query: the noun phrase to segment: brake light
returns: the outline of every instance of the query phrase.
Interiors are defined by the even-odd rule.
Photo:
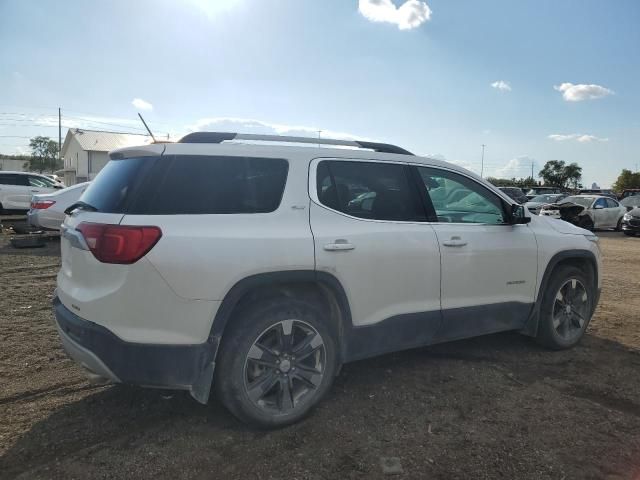
[[[149,252],[162,236],[162,231],[157,226],[128,226],[82,222],[75,228],[81,232],[94,257],[102,263],[133,264]]]
[[[35,210],[36,209],[46,209],[50,207],[56,203],[55,201],[49,200],[45,200],[43,201],[32,201],[30,205],[31,209]]]

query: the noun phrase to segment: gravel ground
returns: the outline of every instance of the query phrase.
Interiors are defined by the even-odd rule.
[[[164,397],[157,391],[119,386],[98,387],[87,384],[80,369],[62,351],[52,321],[50,302],[59,262],[55,241],[43,249],[19,251],[0,243],[0,478],[144,478],[253,479],[390,478],[385,471],[398,472],[396,478],[640,479],[640,238],[628,238],[619,234],[603,233],[601,244],[605,257],[603,296],[587,336],[577,348],[564,352],[548,352],[518,334],[501,334],[399,353],[346,365],[327,399],[302,423],[274,432],[253,431],[234,420],[215,400],[208,406],[199,405],[182,392]]]

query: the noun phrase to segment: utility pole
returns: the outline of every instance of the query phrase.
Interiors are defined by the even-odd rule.
[[[534,163],[532,160],[531,167],[531,178],[533,182],[534,176]]]
[[[61,159],[61,109],[59,106],[58,110],[59,116],[59,133],[58,152],[58,160],[60,163]]]
[[[484,154],[486,145],[484,144],[481,145],[482,149],[481,166],[481,178],[483,178],[484,157]]]

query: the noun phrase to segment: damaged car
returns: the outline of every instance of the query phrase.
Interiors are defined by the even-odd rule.
[[[626,208],[610,197],[599,195],[577,195],[568,197],[560,202],[543,206],[540,211],[539,216],[548,216],[564,220],[580,227],[591,230],[598,229],[610,229],[621,230],[623,217],[626,212]]]

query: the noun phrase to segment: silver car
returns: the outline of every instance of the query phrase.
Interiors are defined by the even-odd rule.
[[[33,195],[31,201],[31,207],[27,215],[28,223],[37,228],[51,230],[59,230],[65,218],[65,209],[77,201],[89,184],[89,182],[83,182],[50,194],[45,194]]]

